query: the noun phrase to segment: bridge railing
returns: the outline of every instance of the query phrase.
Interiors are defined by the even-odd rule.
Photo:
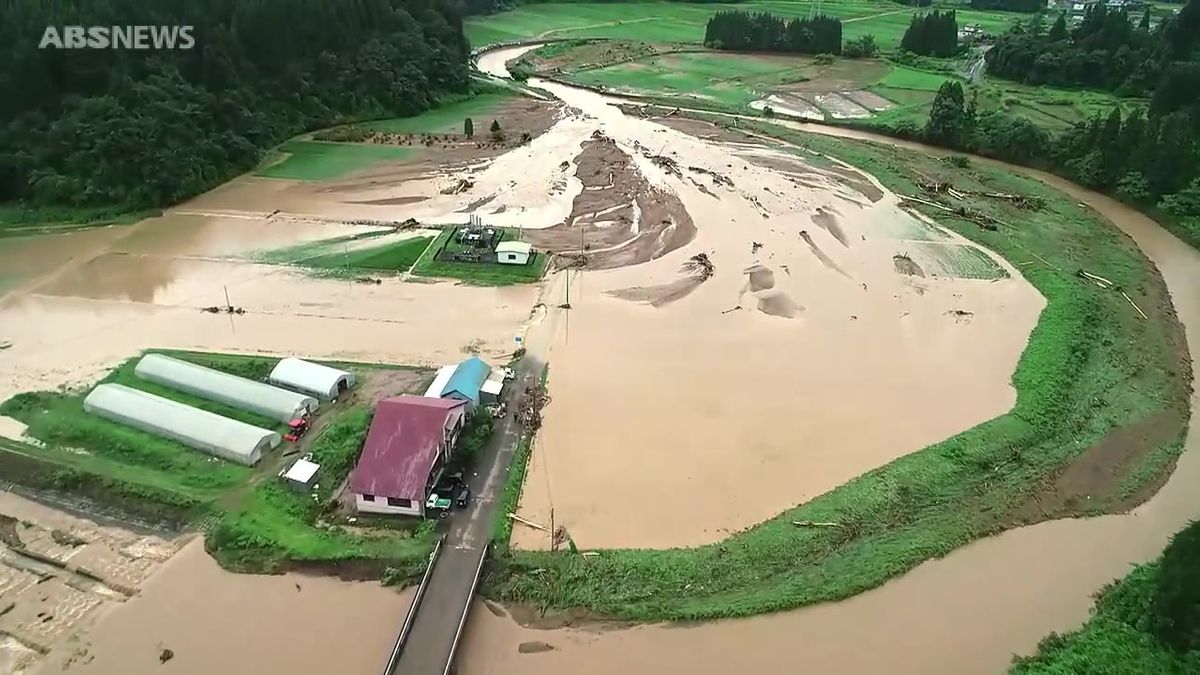
[[[391,675],[402,652],[405,643],[411,631],[414,620],[424,595],[438,557],[445,539],[445,534],[438,541],[430,555],[427,567],[420,581],[382,675]]]

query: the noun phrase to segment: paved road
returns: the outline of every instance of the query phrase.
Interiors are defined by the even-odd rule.
[[[398,662],[391,675],[441,675],[451,654],[459,627],[473,594],[473,580],[490,538],[499,496],[520,435],[520,425],[509,415],[498,422],[491,441],[485,448],[475,473],[467,482],[475,496],[468,508],[453,513],[442,551],[431,575],[421,604]],[[543,368],[543,360],[528,354],[519,363],[508,397],[509,410],[516,410],[527,385],[537,383]]]

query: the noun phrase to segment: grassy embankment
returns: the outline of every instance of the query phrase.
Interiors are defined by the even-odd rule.
[[[421,145],[407,146],[366,143],[314,140],[306,136],[288,141],[270,155],[255,174],[263,177],[313,181],[334,180],[383,162],[411,159],[422,151]],[[464,117],[474,118],[478,135],[485,138],[492,116],[497,109],[514,98],[516,93],[482,85],[483,91],[475,95],[450,101],[414,117],[384,119],[349,125],[363,129],[399,134],[462,133]]]
[[[318,276],[343,277],[357,277],[367,274],[408,272],[435,238],[430,236],[420,236],[363,246],[362,242],[391,237],[392,233],[387,229],[308,243],[267,252],[259,257],[263,262],[292,265],[306,268]]]
[[[1038,213],[979,197],[972,206],[1010,224],[993,232],[932,209],[928,214],[951,229],[1007,257],[1049,301],[1012,376],[1018,399],[1011,412],[870,472],[842,486],[716,544],[689,549],[604,551],[593,557],[520,551],[502,553],[487,586],[492,596],[554,608],[581,607],[604,616],[637,620],[687,620],[750,615],[849,597],[976,539],[1040,517],[1032,498],[1064,468],[1115,429],[1137,422],[1151,423],[1158,438],[1128,460],[1112,480],[1085,500],[1067,500],[1047,516],[1123,508],[1142,487],[1167,474],[1181,448],[1182,420],[1187,414],[1188,363],[1180,325],[1173,317],[1162,281],[1129,239],[1066,196],[1034,180],[979,164],[961,170],[936,158],[883,145],[803,134],[761,123],[756,130],[783,137],[811,151],[831,155],[868,171],[897,193],[917,193],[913,171],[951,181],[960,189],[1025,193],[1045,200]],[[1150,319],[1142,320],[1119,293],[1100,289],[1074,276],[1082,268],[1112,279],[1148,312]],[[793,521],[836,522],[841,527],[794,527]]]
[[[127,225],[162,213],[158,210],[135,211],[131,212],[108,208],[45,208],[10,205],[0,205],[0,238],[62,233],[74,230],[111,225]]]
[[[286,462],[287,443],[269,454],[253,469],[217,459],[154,435],[86,414],[81,406],[87,391],[73,392],[39,392],[18,395],[0,404],[0,413],[29,425],[28,434],[41,442],[39,446],[0,439],[0,465],[5,479],[33,488],[84,497],[142,518],[177,527],[193,522],[211,521],[207,547],[224,566],[245,571],[269,571],[291,564],[316,564],[347,560],[363,561],[380,576],[385,566],[395,568],[401,577],[418,572],[433,541],[425,531],[358,532],[321,522],[323,505],[351,468],[370,422],[370,408],[352,401],[327,407],[318,415],[333,416],[307,449],[323,467],[318,499],[286,489],[274,475]],[[278,428],[274,421],[138,379],[133,373],[138,356],[113,370],[102,382],[115,382],[267,428]],[[276,360],[264,357],[178,352],[165,353],[253,380],[266,377]],[[383,366],[353,366],[361,375]]]
[[[1155,562],[1139,566],[1124,578],[1109,585],[1098,594],[1092,617],[1081,629],[1064,635],[1052,634],[1042,641],[1037,654],[1017,660],[1010,671],[1014,675],[1072,675],[1078,673],[1093,675],[1180,675],[1200,672],[1200,601],[1200,577],[1195,564],[1200,538],[1200,524],[1193,523],[1175,536],[1163,555]]]
[[[516,265],[493,263],[446,262],[437,260],[436,255],[445,248],[452,250],[461,247],[451,239],[455,230],[447,229],[442,232],[424,252],[413,268],[413,273],[422,276],[459,279],[472,284],[483,285],[503,285],[535,282],[540,279],[545,270],[548,260],[547,254],[539,251],[529,263],[524,265]],[[517,229],[503,228],[503,240],[518,239]]]

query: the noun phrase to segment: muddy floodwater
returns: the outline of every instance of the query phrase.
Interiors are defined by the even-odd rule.
[[[605,630],[585,629],[539,630],[523,628],[499,611],[476,605],[460,671],[466,675],[600,674],[617,672],[724,673],[741,668],[781,672],[894,673],[992,673],[1004,671],[1014,653],[1030,653],[1047,632],[1071,630],[1085,621],[1095,590],[1127,572],[1130,566],[1160,553],[1168,537],[1200,513],[1193,486],[1200,480],[1200,434],[1193,425],[1185,442],[1186,449],[1168,483],[1152,499],[1129,514],[1047,522],[1007,532],[966,546],[939,560],[930,561],[879,588],[844,601],[750,619],[723,621],[692,627],[657,625]],[[1200,255],[1144,216],[1118,203],[1048,175],[1034,174],[1099,212],[1129,234],[1162,272],[1187,335],[1191,354],[1200,353]],[[869,135],[829,130],[833,133],[893,142]],[[1193,415],[1200,406],[1200,395],[1193,394]],[[539,643],[533,654],[521,644]],[[594,283],[586,274],[580,284]]]
[[[782,148],[729,143],[699,137],[621,113],[597,94],[539,81],[575,115],[546,132],[546,153],[604,138],[626,154],[647,185],[679,200],[694,230],[685,245],[611,269],[570,272],[570,308],[549,352],[551,400],[534,450],[519,511],[530,520],[564,526],[581,548],[663,548],[711,543],[836,487],[880,465],[1004,413],[1016,402],[1010,378],[1045,301],[1007,261],[900,208],[896,197],[868,176],[824,158],[794,155]],[[513,538],[518,547],[549,547],[547,533],[519,526]],[[601,226],[642,231],[661,223],[647,221],[645,209],[635,209],[631,219]],[[574,153],[540,156],[543,167],[570,166]],[[897,273],[894,257],[909,259],[922,275]],[[711,277],[688,268],[702,254],[713,266]],[[647,518],[647,503],[670,502]],[[558,134],[576,139],[574,144],[550,142]],[[565,294],[545,300],[553,306],[568,301]]]
[[[376,673],[382,670],[409,605],[409,594],[380,586],[377,582],[349,582],[293,574],[274,576],[237,575],[221,570],[205,552],[201,540],[195,539],[157,573],[136,597],[99,615],[94,628],[56,649],[35,672],[39,675],[64,673],[140,675],[144,673],[190,675],[273,673]],[[170,659],[164,662],[164,650],[170,650]]]
[[[370,231],[340,221],[260,215],[252,217],[169,214],[131,226],[0,242],[0,269],[13,270],[7,293],[0,297],[0,339],[12,343],[0,359],[0,400],[22,391],[88,384],[106,369],[148,347],[301,355],[309,357],[427,365],[459,360],[467,349],[495,358],[509,352],[537,296],[536,287],[461,287],[451,282],[384,279],[380,285],[311,277],[296,268],[258,263],[259,253],[278,247]],[[236,316],[205,314],[199,308],[226,304],[226,292],[230,303],[246,311]]]

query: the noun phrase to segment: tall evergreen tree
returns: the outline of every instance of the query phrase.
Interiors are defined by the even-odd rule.
[[[1048,39],[1052,42],[1058,42],[1064,40],[1068,37],[1066,18],[1065,13],[1060,13],[1057,19],[1048,33]]]
[[[925,138],[934,143],[957,149],[962,142],[965,123],[964,94],[961,84],[956,81],[947,80],[941,85],[933,102],[929,119],[924,131]]]

